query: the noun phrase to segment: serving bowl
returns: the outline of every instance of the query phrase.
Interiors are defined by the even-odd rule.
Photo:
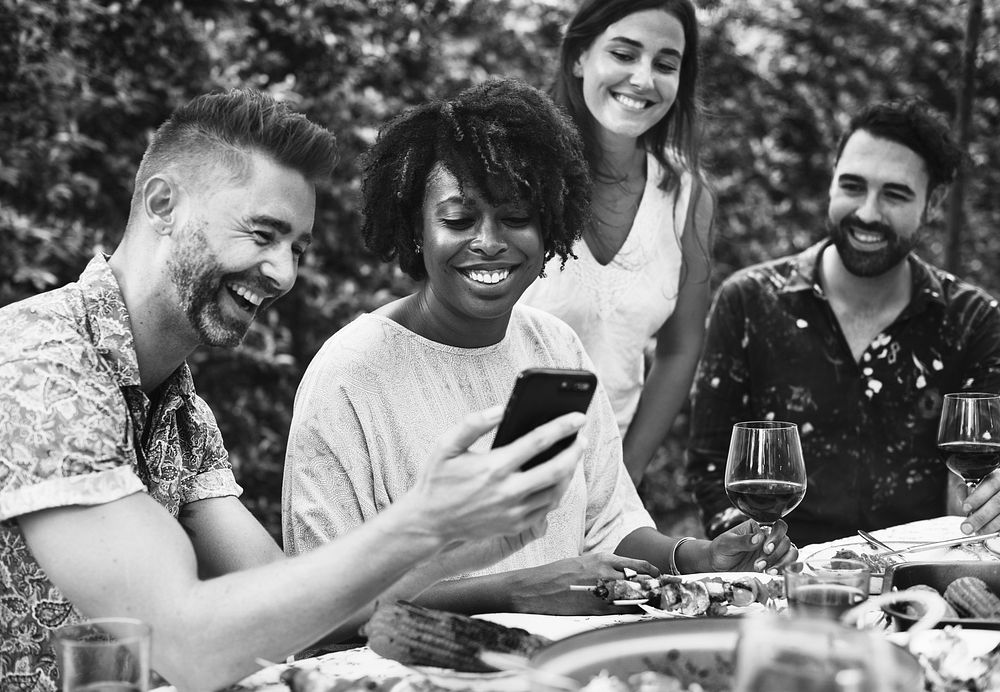
[[[543,673],[532,678],[532,692],[564,692],[565,687],[557,688],[546,684],[546,673],[556,674],[548,677],[569,677],[583,686],[603,671],[623,680],[635,672],[653,671],[675,676],[685,687],[697,682],[708,692],[733,689],[735,667],[735,655],[741,625],[748,617],[725,617],[681,620],[654,620],[623,624],[576,634],[543,647],[532,658],[532,666]],[[912,691],[923,688],[923,671],[917,659],[903,647],[890,645],[900,674],[900,690]]]
[[[960,577],[969,576],[981,578],[994,594],[1000,595],[1000,563],[983,561],[960,561],[958,562],[915,562],[895,565],[887,569],[883,583],[883,593],[889,593],[895,590],[901,591],[916,585],[928,585],[942,594],[951,582]],[[944,618],[937,623],[937,628],[953,625],[977,629],[1000,629],[1000,619],[952,618]],[[882,610],[890,616],[900,630],[907,630],[917,621],[918,617],[907,613],[903,603],[885,605]]]

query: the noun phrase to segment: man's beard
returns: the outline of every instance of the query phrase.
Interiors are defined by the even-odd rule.
[[[904,240],[888,224],[861,222],[853,213],[841,219],[838,225],[828,219],[829,234],[846,269],[855,276],[867,278],[879,276],[899,265],[917,245],[916,235]],[[886,246],[879,251],[864,251],[854,248],[850,238],[851,228],[879,234],[886,240]]]
[[[194,222],[190,222],[179,231],[177,248],[168,261],[168,272],[188,321],[198,335],[201,342],[206,345],[232,348],[240,344],[248,331],[251,321],[229,318],[219,306],[220,292],[226,290],[225,283],[235,278],[227,276],[208,244],[205,235],[206,224],[198,225]]]

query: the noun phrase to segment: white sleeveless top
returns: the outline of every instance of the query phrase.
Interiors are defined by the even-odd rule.
[[[645,189],[632,226],[621,248],[608,265],[600,265],[582,238],[572,247],[577,260],[570,259],[562,271],[558,256],[547,263],[544,278],[537,279],[522,296],[521,302],[544,310],[562,319],[576,331],[595,366],[597,375],[610,399],[621,434],[625,434],[636,410],[644,380],[644,351],[650,340],[673,312],[678,295],[682,263],[681,241],[691,189],[691,176],[684,173],[678,195],[657,188],[663,170],[652,155],[647,155],[647,176]]]

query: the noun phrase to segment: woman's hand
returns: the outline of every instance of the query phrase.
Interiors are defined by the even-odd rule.
[[[515,612],[524,612],[561,615],[606,614],[633,612],[634,608],[618,607],[588,591],[570,591],[570,585],[596,586],[598,579],[623,579],[625,567],[638,573],[659,576],[659,570],[649,562],[608,553],[593,553],[565,559],[537,567],[511,572],[505,582],[509,587],[508,597]]]
[[[798,548],[786,537],[787,526],[783,520],[777,520],[768,534],[754,520],[748,520],[716,537],[709,546],[709,558],[712,571],[765,571],[775,574],[784,566],[795,561],[798,556]]]

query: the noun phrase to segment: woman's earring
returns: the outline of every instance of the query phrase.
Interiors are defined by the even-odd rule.
[[[422,253],[422,245],[420,241],[418,240],[414,240],[415,253],[418,254],[418,255]]]

